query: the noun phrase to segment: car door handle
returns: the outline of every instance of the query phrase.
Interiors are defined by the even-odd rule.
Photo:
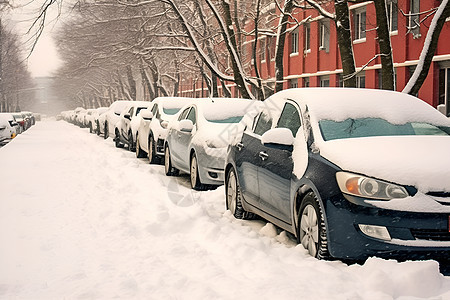
[[[239,141],[236,145],[236,146],[240,152],[244,147],[244,145],[240,142]]]
[[[259,151],[259,156],[263,161],[267,159],[268,158],[268,154],[266,152],[262,151],[260,153]]]

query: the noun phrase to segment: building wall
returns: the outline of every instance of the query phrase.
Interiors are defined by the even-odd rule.
[[[302,20],[309,16],[315,20],[310,23],[310,51],[304,51],[305,39],[305,25],[298,26],[298,53],[291,54],[292,32],[287,36],[284,55],[284,88],[295,86],[303,87],[308,79],[310,87],[320,86],[321,76],[326,76],[329,80],[329,86],[339,86],[340,77],[339,75],[342,71],[334,21],[329,20],[329,51],[319,50],[319,41],[320,35],[319,24],[323,20],[314,9],[304,10],[297,9],[293,14],[298,20]],[[420,36],[415,36],[407,31],[408,17],[401,13],[410,11],[410,0],[398,0],[398,21],[397,30],[391,33],[391,40],[396,78],[396,90],[401,91],[405,86],[420,55],[432,17],[427,18],[420,26]],[[447,20],[442,30],[433,62],[428,75],[417,96],[436,108],[439,100],[439,74],[441,68],[445,67],[450,68],[450,43],[448,39],[450,35],[450,20]],[[350,6],[350,15],[353,32],[355,20],[354,14],[357,10],[366,9],[366,39],[354,41],[353,48],[357,70],[368,63],[380,50],[377,41],[375,8],[372,1],[361,3]],[[261,45],[261,39],[267,41],[262,43],[265,47],[266,57],[258,62],[259,70],[261,77],[269,82],[274,81],[275,69],[273,58],[274,40],[268,37],[260,37],[257,47]],[[376,58],[368,64],[364,71],[366,88],[380,88],[380,79],[377,74],[381,68],[380,58]],[[427,11],[438,6],[441,1],[433,0],[420,0],[420,12]],[[251,53],[251,48],[254,36],[246,36],[246,53]],[[251,32],[253,24],[246,23],[246,32]],[[334,6],[331,0],[326,8],[332,11]],[[296,27],[295,22],[291,22],[291,30]],[[271,25],[276,26],[278,21],[276,18]],[[251,75],[255,75],[255,71],[251,69]],[[249,62],[251,58],[249,54],[247,58]],[[232,96],[240,96],[234,92]],[[421,15],[422,18],[427,15]]]

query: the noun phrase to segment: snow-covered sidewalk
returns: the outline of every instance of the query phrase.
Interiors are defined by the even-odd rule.
[[[450,299],[450,277],[441,275],[438,263],[433,261],[399,263],[393,260],[369,259],[363,266],[317,260],[307,255],[302,246],[298,246],[284,232],[278,233],[273,226],[261,221],[237,221],[225,210],[223,186],[214,191],[196,192],[190,189],[187,177],[165,177],[162,166],[149,164],[147,159],[136,159],[134,153],[115,148],[111,139],[105,140],[63,121],[42,121],[0,150],[0,299],[289,299]]]

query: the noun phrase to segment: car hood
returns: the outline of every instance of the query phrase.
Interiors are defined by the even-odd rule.
[[[450,136],[396,136],[394,137],[375,137],[334,140],[317,143],[321,155],[344,170],[400,184],[414,186],[420,191],[426,193],[431,191],[436,192],[450,192]]]

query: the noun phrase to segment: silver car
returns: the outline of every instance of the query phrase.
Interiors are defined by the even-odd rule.
[[[180,171],[190,174],[191,188],[199,190],[204,189],[211,185],[213,186],[222,185],[224,181],[224,166],[226,155],[226,150],[230,140],[235,134],[238,126],[237,125],[248,111],[252,109],[255,101],[243,99],[210,99],[199,99],[195,102],[184,107],[177,116],[178,117],[169,123],[169,129],[165,145],[165,171],[166,175],[176,175]]]

